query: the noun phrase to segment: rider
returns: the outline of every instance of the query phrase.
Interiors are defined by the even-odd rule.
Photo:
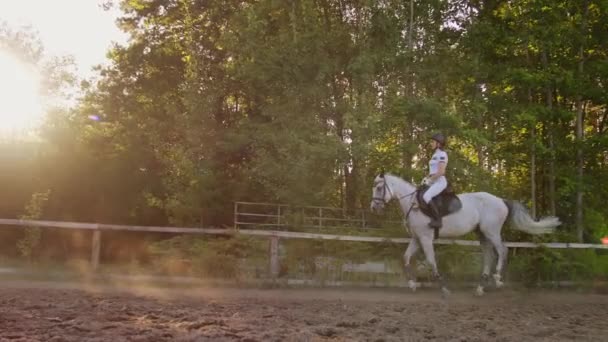
[[[446,143],[446,139],[444,135],[440,133],[436,133],[431,138],[431,147],[433,148],[434,152],[429,163],[429,174],[425,179],[425,184],[429,185],[429,189],[424,193],[423,198],[425,202],[429,205],[433,214],[429,226],[433,228],[440,228],[442,225],[440,214],[435,202],[430,201],[436,196],[446,189],[447,185],[447,180],[445,176],[446,168],[448,161],[448,156],[444,149]]]

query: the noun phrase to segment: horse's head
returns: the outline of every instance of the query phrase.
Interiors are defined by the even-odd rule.
[[[372,191],[372,200],[370,206],[372,211],[378,213],[382,212],[386,203],[388,203],[392,198],[392,193],[387,182],[387,179],[383,170],[375,179],[373,184]]]

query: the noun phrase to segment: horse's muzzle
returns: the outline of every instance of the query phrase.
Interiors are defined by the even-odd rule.
[[[373,213],[377,213],[378,214],[382,212],[384,208],[384,204],[382,201],[372,200],[371,205],[370,203],[370,208]]]

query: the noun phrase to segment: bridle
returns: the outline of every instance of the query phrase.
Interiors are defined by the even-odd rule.
[[[393,198],[393,193],[392,191],[388,186],[386,179],[383,176],[382,179],[383,185],[382,190],[382,197],[373,197],[373,202],[375,203],[382,200],[383,205],[389,203],[385,200],[387,191],[392,195],[388,198]],[[404,218],[405,221],[407,221],[410,214],[415,205],[415,204],[413,200]],[[414,195],[418,190],[414,190],[414,191],[408,194],[398,197],[399,202],[400,200]],[[373,186],[377,186],[377,182],[376,184]]]
[[[372,201],[373,200],[375,202],[382,201],[383,204],[387,204],[389,202],[387,201],[386,200],[386,195],[387,191],[390,192],[391,196],[388,198],[392,198],[393,197],[393,193],[391,189],[389,188],[387,183],[385,179],[383,177],[382,181],[383,183],[382,192],[382,196],[380,197],[373,197]],[[377,183],[373,185],[377,187]]]

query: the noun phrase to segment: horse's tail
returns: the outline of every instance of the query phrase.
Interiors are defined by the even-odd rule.
[[[509,218],[511,225],[516,229],[531,234],[537,235],[550,233],[554,232],[555,228],[561,224],[559,218],[554,216],[545,217],[536,222],[529,214],[526,208],[518,201],[504,200],[505,203],[509,211]]]

